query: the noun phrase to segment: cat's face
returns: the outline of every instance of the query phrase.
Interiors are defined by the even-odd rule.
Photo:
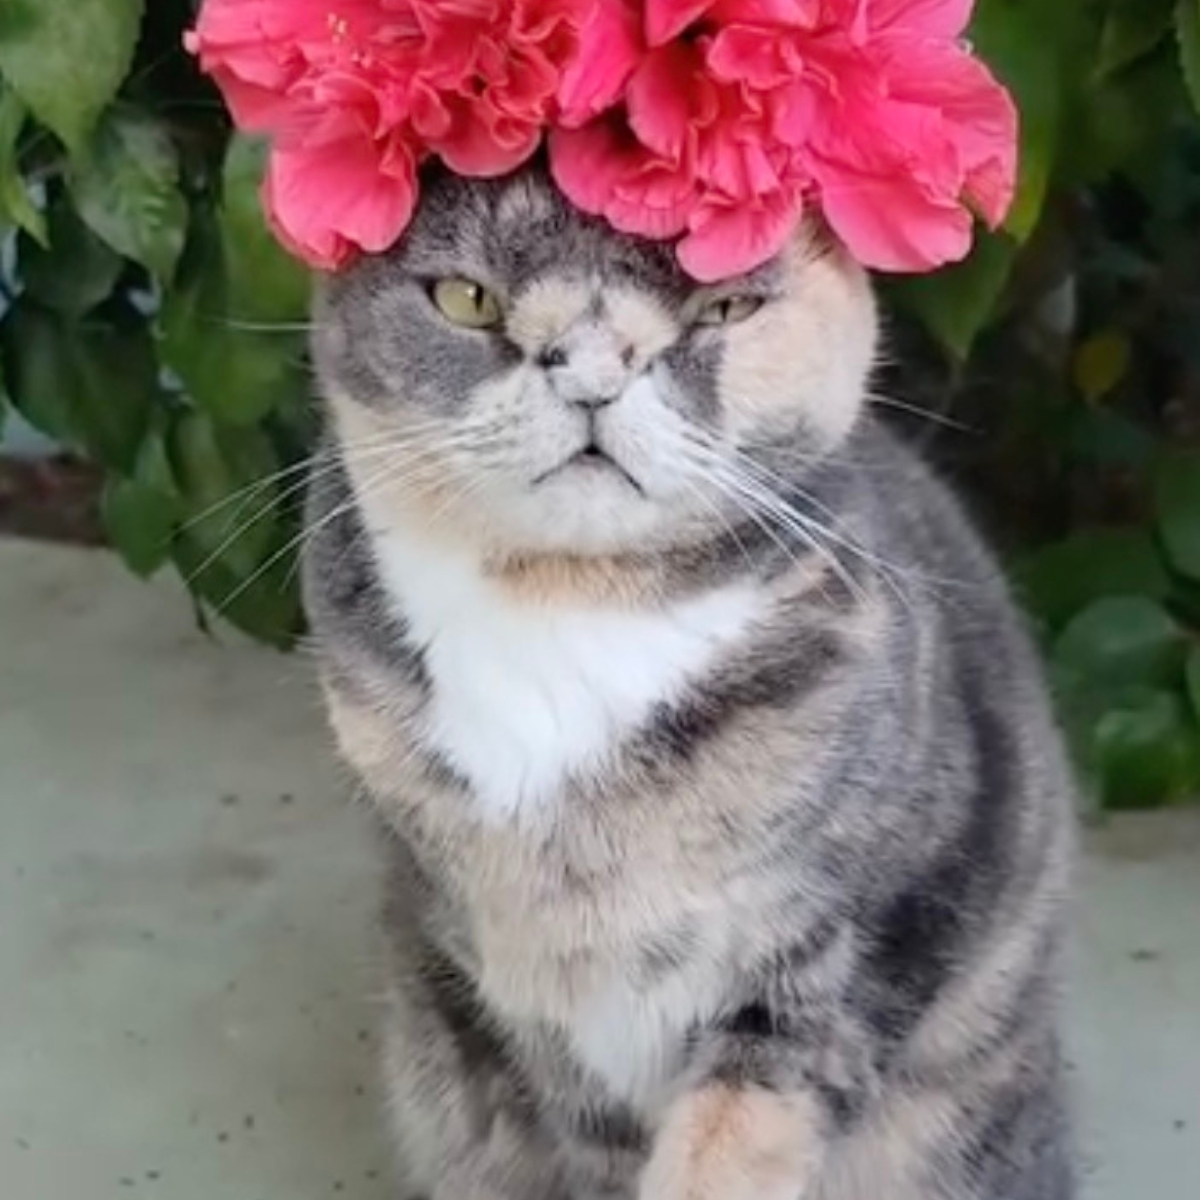
[[[442,175],[430,181],[411,229],[393,252],[366,260],[326,285],[318,305],[314,349],[322,383],[360,487],[506,551],[598,553],[648,550],[713,534],[750,503],[764,476],[754,474],[755,454],[787,445],[800,459],[829,451],[846,436],[860,410],[877,339],[874,304],[863,273],[826,245],[798,244],[759,272],[712,287],[700,287],[678,270],[670,247],[625,237],[569,208],[535,167],[506,180],[482,183]]]

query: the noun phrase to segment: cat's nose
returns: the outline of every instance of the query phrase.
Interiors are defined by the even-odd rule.
[[[538,358],[539,364],[546,372],[556,395],[566,404],[590,410],[602,409],[618,400],[632,378],[636,354],[633,346],[623,343],[606,331],[579,331],[544,349]]]

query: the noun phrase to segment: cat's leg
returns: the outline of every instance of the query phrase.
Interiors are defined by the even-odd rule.
[[[504,1042],[479,1009],[467,979],[450,964],[424,950],[414,950],[411,956],[393,957],[390,1003],[384,1027],[385,1069],[402,1195],[418,1195],[424,1200],[566,1200],[566,1192],[555,1161],[553,1148],[525,1085],[511,1061]]]
[[[849,1026],[827,1026],[807,1051],[783,1037],[761,1034],[712,1044],[710,1067],[679,1095],[662,1122],[639,1191],[639,1200],[1074,1200],[1073,1141],[1060,1077],[1053,1066],[1058,1052],[1052,1038],[1021,1038],[1018,1043],[995,1048],[941,1080],[891,1079],[886,1087],[861,1068],[861,1047]]]
[[[650,1159],[640,1183],[639,1200],[807,1200],[822,1170],[830,1145],[863,1108],[875,1082],[861,1041],[850,1027],[832,1021],[815,1023],[799,1037],[733,1028],[712,1032],[701,1052],[704,1063],[669,1107],[656,1133]],[[766,1017],[755,1009],[744,1018],[753,1021]]]

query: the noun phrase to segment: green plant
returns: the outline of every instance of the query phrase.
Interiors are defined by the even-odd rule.
[[[264,163],[262,146],[233,136],[216,94],[197,74],[181,45],[194,5],[181,0],[0,0],[0,216],[9,227],[3,283],[7,300],[0,341],[6,396],[33,424],[100,461],[110,473],[103,508],[111,540],[134,571],[147,575],[172,560],[196,596],[199,612],[209,608],[263,638],[286,646],[301,628],[294,573],[299,473],[285,473],[301,460],[313,435],[303,337],[309,289],[307,275],[278,248],[265,226],[257,196]]]
[[[1037,621],[1079,761],[1103,805],[1147,805],[1200,791],[1200,287],[1200,126],[1188,95],[1200,102],[1200,0],[979,0],[972,38],[1015,93],[1023,113],[1021,190],[1005,230],[983,236],[968,262],[927,279],[885,282],[901,369],[891,385],[983,435],[941,438],[933,447],[960,476],[1008,551],[1018,585]],[[263,148],[238,137],[180,45],[197,5],[180,0],[0,0],[0,281],[5,293],[0,352],[7,399],[36,425],[94,457],[110,472],[104,510],[113,544],[141,575],[173,562],[196,597],[198,613],[217,612],[259,636],[287,646],[301,628],[294,576],[302,463],[314,436],[304,344],[308,280],[272,242],[256,202]]]
[[[1016,92],[1023,114],[1023,175],[1017,205],[1005,230],[983,239],[969,262],[935,276],[891,287],[911,369],[902,383],[982,434],[957,440],[951,459],[1009,550],[1018,589],[1038,624],[1063,720],[1093,797],[1105,808],[1151,806],[1200,793],[1200,273],[1200,122],[1200,0],[1083,0],[1049,6],[1037,0],[983,0],[974,26],[977,45]]]

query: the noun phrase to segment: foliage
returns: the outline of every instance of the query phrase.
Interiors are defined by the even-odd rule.
[[[1200,121],[1200,0],[979,0],[972,38],[1017,96],[1023,113],[1023,173],[1017,204],[1004,230],[982,237],[969,262],[925,279],[886,282],[898,369],[891,387],[980,434],[946,433],[931,446],[966,483],[1011,556],[1017,585],[1039,623],[1067,731],[1103,805],[1144,806],[1200,791],[1200,282]],[[294,573],[302,460],[314,435],[304,350],[308,279],[271,241],[257,202],[263,148],[232,134],[222,107],[180,46],[196,4],[180,0],[0,0],[0,287],[4,288],[0,354],[7,397],[31,422],[101,461],[111,474],[104,509],[111,538],[132,569],[145,576],[172,562],[195,595],[198,612],[217,613],[282,646],[301,628]]]
[[[111,473],[103,508],[110,537],[132,569],[145,576],[172,561],[195,595],[200,612],[210,608],[258,636],[286,646],[301,629],[294,575],[300,472],[286,473],[300,461],[313,435],[303,337],[308,297],[308,276],[278,248],[265,226],[258,201],[264,148],[232,134],[221,104],[182,50],[182,34],[194,14],[187,0],[0,0],[0,219],[8,228],[3,266],[5,309],[0,345],[7,398],[31,423],[98,459]]]
[[[1005,231],[983,240],[966,265],[890,288],[899,313],[895,333],[910,365],[897,384],[980,434],[952,436],[946,465],[969,483],[983,511],[1009,548],[1018,589],[1038,623],[1065,727],[1095,799],[1106,808],[1150,806],[1200,793],[1200,273],[1200,122],[1200,0],[983,0],[973,30],[979,48],[1016,92],[1023,114],[1023,180],[1018,203]]]

